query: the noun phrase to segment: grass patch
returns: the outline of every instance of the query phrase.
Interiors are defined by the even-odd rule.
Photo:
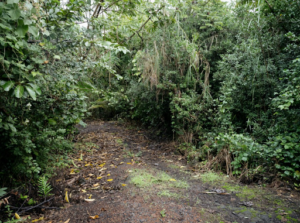
[[[173,169],[180,169],[180,167],[176,165],[172,164],[170,164],[167,166]]]
[[[161,188],[181,188],[185,189],[189,187],[188,183],[184,181],[174,179],[166,173],[161,171],[156,171],[155,175],[145,170],[135,169],[133,173],[132,174],[131,183],[141,188],[147,188],[155,186],[159,186]]]
[[[220,183],[226,181],[225,177],[221,175],[214,172],[208,172],[201,174],[201,176],[200,177],[203,182],[208,183],[217,183],[215,182]]]
[[[157,193],[159,194],[156,195],[160,196],[164,196],[166,197],[180,199],[178,198],[182,197],[182,195],[177,193],[170,192],[169,190],[163,190]]]

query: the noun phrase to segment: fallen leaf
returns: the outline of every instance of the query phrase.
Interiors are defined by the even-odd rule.
[[[91,219],[98,219],[100,217],[97,215],[93,216],[88,217]]]
[[[99,183],[97,183],[92,186],[94,187],[98,187],[99,185]]]
[[[82,189],[82,192],[84,193],[88,192],[86,190]]]
[[[57,179],[56,182],[62,181],[62,179]]]
[[[97,179],[101,179],[103,177],[100,176],[98,177],[97,178]]]
[[[92,166],[92,164],[88,163],[89,164],[85,164],[85,167],[90,166]]]
[[[91,202],[95,201],[95,199],[83,199],[87,202]]]
[[[110,176],[112,174],[107,174],[107,176]]]
[[[44,218],[44,217],[41,217],[39,218],[31,221],[34,222],[32,223],[37,222],[45,219]]]
[[[88,174],[88,176],[90,176],[91,177],[95,175],[93,174]]]
[[[120,162],[120,165],[124,163],[125,162]]]
[[[98,166],[102,167],[107,163],[103,163]]]
[[[124,187],[127,185],[125,184],[120,184]]]
[[[180,168],[185,168],[185,166],[180,166]]]
[[[106,180],[110,182],[114,180],[112,179],[108,179],[109,180]]]
[[[68,220],[63,223],[69,223],[70,219],[68,219]]]
[[[68,204],[69,203],[68,192],[67,190],[65,193],[65,200]]]
[[[171,179],[168,181],[177,181],[175,179]]]
[[[16,219],[20,219],[20,215],[19,217],[18,213],[15,213],[15,217]]]
[[[91,199],[92,195],[93,194],[90,194],[88,199]]]
[[[131,163],[126,163],[129,165],[131,165]]]

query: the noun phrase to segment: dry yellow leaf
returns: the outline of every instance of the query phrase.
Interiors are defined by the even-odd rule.
[[[20,215],[19,217],[18,213],[15,213],[15,217],[16,219],[20,219]]]
[[[97,179],[101,179],[103,177],[100,176],[98,177],[97,178]]]
[[[132,164],[130,163],[126,163],[130,165]]]
[[[91,219],[98,219],[100,217],[97,215],[93,216],[88,217]]]
[[[86,190],[82,189],[82,192],[84,193],[88,192]]]
[[[90,176],[91,177],[95,175],[93,174],[88,174],[88,176]]]
[[[112,174],[107,174],[107,176],[110,176]]]
[[[93,198],[92,197],[92,194],[90,194],[88,198],[89,199]]]
[[[93,165],[89,163],[84,165],[87,167],[87,166],[91,166]]]
[[[125,162],[120,162],[120,165],[124,163]]]
[[[124,187],[127,185],[125,184],[120,184]]]
[[[74,169],[71,169],[70,174],[75,174]]]
[[[68,192],[67,190],[65,193],[65,200],[68,204],[69,203]]]
[[[110,182],[114,180],[112,179],[108,179],[109,180],[106,180]]]
[[[41,217],[39,218],[31,221],[34,222],[32,223],[40,221],[44,219],[44,217]]]
[[[69,223],[70,219],[68,219],[68,220],[63,223]]]
[[[92,186],[94,187],[98,187],[99,185],[99,183],[97,183]]]
[[[171,179],[168,181],[177,181],[175,179]]]
[[[103,163],[98,166],[102,167],[107,163]]]

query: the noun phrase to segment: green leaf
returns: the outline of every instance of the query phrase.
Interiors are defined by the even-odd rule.
[[[28,10],[31,10],[33,7],[31,3],[27,2],[26,1],[25,6]]]
[[[8,11],[8,15],[10,16],[12,20],[16,20],[19,19],[20,15],[21,17],[21,12],[18,7],[16,7],[13,9]]]
[[[42,93],[40,87],[37,86],[37,85],[30,83],[29,84],[34,90],[38,95],[42,95],[40,94]]]
[[[18,26],[16,31],[15,33],[20,37],[24,37],[26,34],[28,30],[28,25],[24,25],[24,24],[23,20],[19,20],[18,22]]]
[[[85,82],[78,82],[78,85],[77,86],[82,89],[95,89],[95,88],[91,83]]]
[[[13,3],[18,4],[19,2],[19,0],[7,0],[7,4],[15,4]]]
[[[13,29],[12,28],[8,26],[1,23],[0,22],[0,26],[2,29],[9,30],[9,31]]]
[[[35,37],[39,36],[38,35],[38,28],[34,26],[29,26],[28,31],[30,33]]]
[[[8,123],[8,125],[12,132],[17,132],[17,131],[13,124]]]
[[[60,60],[60,56],[58,55],[54,55],[54,57],[52,58],[59,60]]]
[[[14,93],[17,98],[21,98],[23,96],[24,92],[24,87],[21,85],[19,85],[15,88]]]
[[[36,100],[36,93],[31,87],[27,86],[25,86],[26,89],[29,94],[32,98],[34,100]]]
[[[8,81],[2,86],[4,90],[4,91],[8,91],[13,87],[15,83],[12,81]]]
[[[48,123],[51,125],[56,125],[56,121],[53,119],[48,119]]]

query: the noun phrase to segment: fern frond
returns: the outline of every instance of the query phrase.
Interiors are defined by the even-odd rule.
[[[38,188],[39,188],[38,192],[40,196],[44,196],[45,197],[49,196],[51,191],[52,191],[52,189],[51,185],[47,182],[49,180],[44,176],[46,175],[42,176],[41,176],[38,181]]]

